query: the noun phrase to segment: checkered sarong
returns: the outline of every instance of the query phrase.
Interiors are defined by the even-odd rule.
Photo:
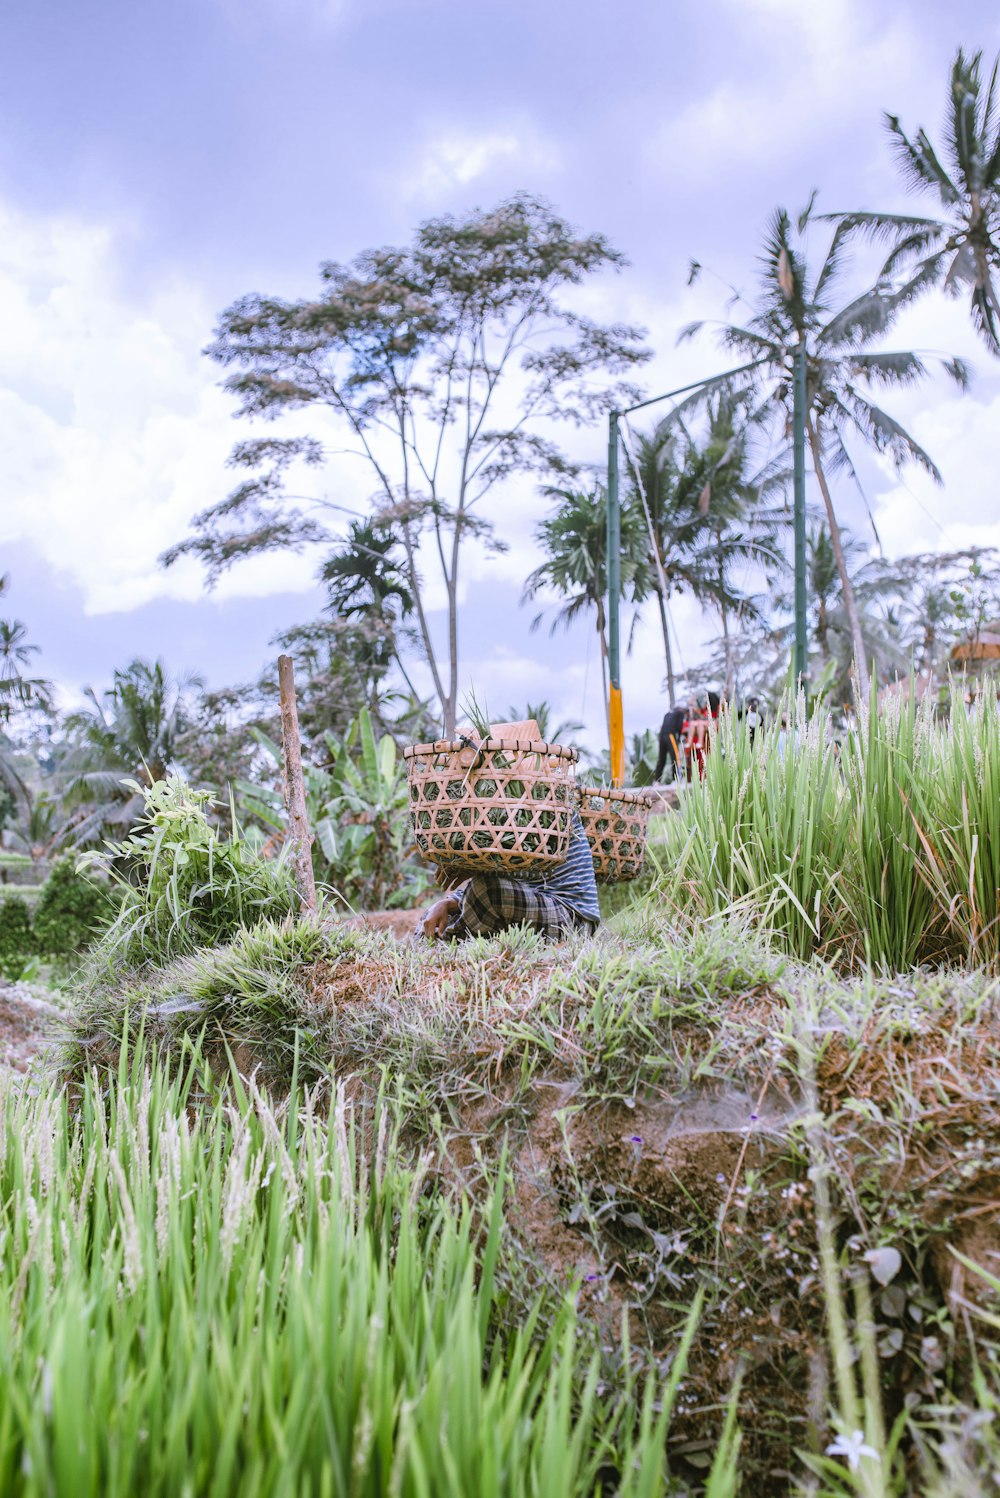
[[[550,939],[560,939],[578,926],[590,928],[591,923],[579,917],[563,903],[530,883],[491,872],[474,875],[463,889],[461,912],[444,933],[448,938],[495,934],[517,925],[527,925]]]

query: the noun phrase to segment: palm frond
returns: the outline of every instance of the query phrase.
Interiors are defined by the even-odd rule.
[[[887,388],[912,385],[927,375],[928,371],[923,361],[915,352],[858,353],[850,356],[844,365],[850,378],[864,378],[869,383]]]
[[[937,157],[926,132],[921,129],[918,133],[916,143],[911,142],[902,129],[898,117],[888,114],[883,117],[892,138],[893,149],[903,177],[917,190],[928,188],[936,189],[943,203],[950,208],[961,202],[961,195]]]
[[[854,426],[876,450],[889,455],[895,466],[900,467],[908,460],[916,462],[939,484],[943,482],[939,470],[921,445],[892,417],[852,387],[847,387],[842,402]]]
[[[997,295],[990,278],[985,283],[974,286],[970,299],[974,325],[993,354],[1000,355],[1000,333],[997,316]]]
[[[970,59],[966,58],[960,48],[953,65],[949,100],[948,143],[957,176],[963,180],[970,191],[981,192],[985,162],[978,125],[978,108],[980,85],[979,71],[982,54],[977,51]]]

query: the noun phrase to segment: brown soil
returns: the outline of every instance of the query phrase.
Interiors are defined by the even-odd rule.
[[[386,932],[398,940],[413,934],[417,931],[424,907],[413,910],[397,910],[366,912],[344,919],[343,924],[350,929],[368,929]]]

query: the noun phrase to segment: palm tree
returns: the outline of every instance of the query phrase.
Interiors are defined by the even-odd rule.
[[[45,790],[36,795],[29,794],[19,807],[17,818],[4,827],[2,837],[3,846],[15,852],[26,854],[37,862],[46,859],[59,844],[63,826],[57,803]]]
[[[66,766],[71,775],[64,794],[65,805],[83,808],[72,830],[72,840],[77,846],[95,838],[105,826],[130,826],[142,809],[143,798],[123,784],[129,778],[146,787],[164,779],[176,765],[178,742],[189,722],[189,691],[203,684],[194,674],[173,680],[161,659],[152,663],[137,657],[126,668],[115,670],[111,688],[99,697],[91,687],[84,692],[92,705],[68,716],[65,724],[71,747]]]
[[[998,58],[984,93],[981,73],[982,51],[967,57],[960,48],[952,66],[944,148],[937,151],[923,127],[912,140],[903,130],[897,115],[884,115],[902,175],[911,191],[933,194],[940,203],[940,218],[877,212],[854,212],[831,215],[849,231],[858,230],[875,239],[891,241],[891,250],[880,275],[886,282],[901,269],[925,286],[940,284],[953,296],[969,289],[971,315],[978,332],[992,353],[1000,356],[1000,302],[995,277],[1000,270],[1000,101],[997,96]]]
[[[320,571],[321,580],[327,585],[328,599],[326,610],[336,619],[353,620],[367,628],[372,642],[370,661],[376,689],[394,659],[412,697],[418,697],[399,653],[400,627],[414,610],[414,596],[404,577],[402,560],[395,553],[403,544],[389,522],[377,519],[352,520],[341,549],[326,561]]]
[[[708,402],[707,434],[699,442],[684,425],[662,422],[652,439],[641,440],[632,483],[645,492],[650,514],[651,543],[660,561],[653,573],[663,635],[669,700],[676,696],[667,620],[667,595],[688,590],[701,604],[719,610],[724,642],[726,695],[733,689],[734,655],[731,628],[735,619],[752,621],[759,605],[737,585],[736,570],[762,566],[771,574],[785,566],[774,534],[789,522],[787,512],[773,504],[774,497],[785,490],[788,476],[781,462],[769,457],[755,473],[750,471],[749,434],[745,419],[745,398],[723,393]]]
[[[28,641],[26,626],[20,621],[0,619],[0,730],[9,725],[15,711],[35,708],[51,712],[54,689],[51,681],[26,674],[39,648]],[[25,815],[31,799],[30,790],[20,771],[13,747],[5,736],[0,736],[0,785],[20,815]],[[5,592],[10,582],[7,574],[0,576],[0,595]]]
[[[53,690],[52,683],[42,678],[26,675],[33,656],[38,654],[39,647],[28,642],[26,626],[20,621],[0,619],[0,723],[9,721],[14,708],[34,706],[47,710],[51,709]],[[0,594],[5,592],[9,584],[9,576],[5,574],[0,577]]]
[[[806,371],[806,431],[814,470],[822,497],[858,666],[862,695],[868,696],[868,672],[862,628],[827,474],[843,470],[857,479],[844,438],[851,432],[901,466],[907,460],[916,461],[940,483],[940,474],[929,456],[910,434],[872,399],[873,389],[909,386],[929,373],[918,353],[870,351],[922,285],[919,274],[891,292],[880,284],[839,307],[835,295],[842,267],[848,229],[839,225],[817,273],[811,272],[803,250],[796,246],[788,213],[778,208],[769,224],[762,259],[761,294],[747,325],[723,325],[721,344],[743,358],[742,367],[710,379],[666,419],[679,420],[686,408],[706,401],[717,391],[749,393],[754,403],[749,416],[753,423],[770,424],[786,435],[792,426],[794,361],[801,349]],[[960,359],[942,359],[943,368],[964,388],[968,382],[968,369]],[[690,337],[704,325],[695,322],[681,334]],[[799,220],[800,235],[809,219],[809,209]]]
[[[849,688],[852,657],[854,653],[853,630],[845,609],[842,585],[830,535],[822,527],[812,527],[807,535],[807,581],[813,636],[822,670],[834,670],[838,696],[846,695]],[[879,672],[899,668],[903,663],[891,619],[878,606],[894,593],[893,580],[879,559],[870,559],[864,545],[844,530],[842,543],[861,624],[866,659],[873,659]]]
[[[552,587],[566,599],[552,622],[550,634],[593,608],[599,641],[605,709],[608,705],[608,652],[604,601],[606,590],[606,497],[600,487],[590,491],[548,488],[543,491],[559,508],[536,528],[535,535],[547,554],[546,560],[530,574],[525,583],[522,602],[535,599],[543,588]],[[647,542],[644,519],[632,503],[621,506],[621,589],[637,604],[647,595],[650,584]],[[544,610],[533,619],[531,629],[537,629],[544,615]]]

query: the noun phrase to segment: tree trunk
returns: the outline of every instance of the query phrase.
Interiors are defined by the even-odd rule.
[[[816,639],[824,665],[830,661],[830,651],[828,635],[829,631],[829,624],[827,608],[825,598],[820,598],[818,606],[816,633]]]
[[[668,621],[665,601],[662,593],[658,587],[656,591],[663,637],[667,687],[668,705],[672,708],[675,697],[675,683],[670,642]]]
[[[808,417],[807,427],[816,476],[822,493],[843,594],[845,610],[850,625],[856,660],[861,698],[866,704],[869,694],[869,675],[864,644],[854,591],[848,571],[839,527],[822,463],[819,441],[812,418]]]
[[[401,528],[407,559],[406,574],[414,601],[420,635],[427,663],[431,672],[433,684],[443,714],[447,713],[447,702],[423,605],[422,591],[409,524],[404,520]]]
[[[308,826],[292,658],[282,654],[278,659],[283,755],[283,792],[290,836],[294,846],[296,882],[303,911],[316,911],[316,896],[311,856],[312,837]]]

